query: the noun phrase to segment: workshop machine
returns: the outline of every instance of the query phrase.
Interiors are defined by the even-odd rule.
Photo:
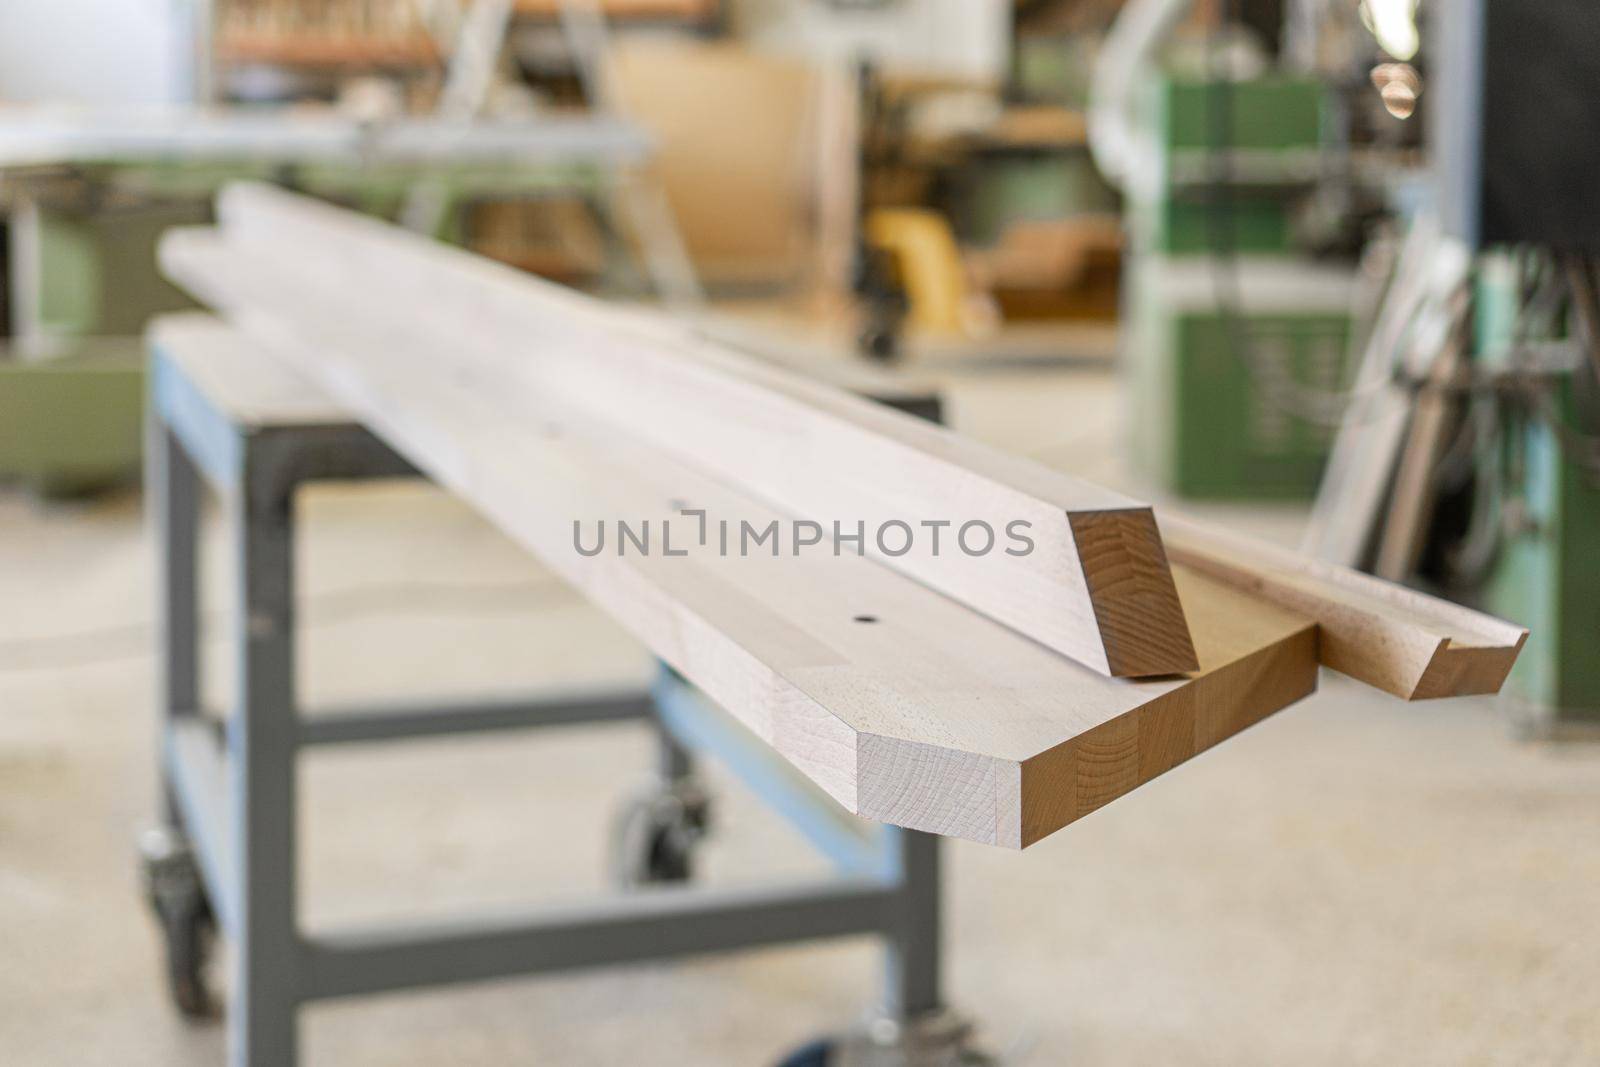
[[[1272,72],[1244,81],[1162,70],[1142,83],[1136,107],[1136,158],[1125,183],[1131,254],[1126,267],[1124,357],[1132,375],[1136,456],[1143,471],[1165,488],[1185,496],[1213,498],[1307,498],[1314,492],[1329,448],[1332,427],[1298,407],[1272,379],[1276,373],[1296,387],[1335,392],[1348,376],[1355,274],[1348,260],[1312,259],[1296,224],[1322,173],[1327,127],[1325,87],[1315,80]]]
[[[1472,325],[1475,369],[1462,423],[1478,428],[1469,493],[1484,521],[1466,523],[1457,553],[1481,570],[1485,602],[1538,628],[1503,697],[1522,732],[1535,736],[1600,736],[1600,664],[1592,650],[1600,625],[1600,574],[1593,557],[1600,540],[1600,207],[1592,191],[1600,160],[1600,74],[1593,61],[1593,43],[1600,34],[1600,9],[1578,0],[1526,5],[1499,0],[1458,0],[1436,24],[1433,55],[1435,181],[1444,225],[1477,251]],[[1435,524],[1449,530],[1450,513],[1442,509]]]
[[[394,215],[423,176],[446,183],[450,208],[440,214],[439,235],[459,240],[463,205],[477,198],[531,196],[549,188],[594,187],[597,167],[644,154],[645,141],[626,126],[597,127],[580,152],[563,148],[555,154],[590,157],[535,161],[546,138],[537,125],[523,132],[502,130],[495,140],[520,139],[521,146],[450,137],[429,154],[408,153],[352,122],[308,122],[302,117],[212,119],[221,140],[180,146],[177,123],[152,123],[136,138],[116,116],[94,120],[64,115],[48,130],[43,120],[13,120],[0,133],[0,159],[7,224],[8,319],[12,358],[0,361],[0,434],[0,476],[20,477],[46,493],[67,493],[113,482],[138,472],[143,379],[140,331],[151,316],[192,305],[153,269],[157,239],[170,226],[208,221],[210,196],[225,182],[248,177],[271,177],[380,215]],[[101,147],[42,144],[44,137],[69,129],[111,138]],[[229,144],[223,127],[251,130],[255,135]],[[337,144],[325,143],[329,131],[348,132]]]
[[[577,194],[591,204],[606,231],[605,257],[622,263],[637,253],[648,284],[674,299],[699,293],[669,209],[636,169],[653,148],[639,127],[620,116],[597,58],[607,46],[605,20],[583,5],[557,5],[563,37],[588,106],[584,111],[489,112],[514,11],[503,0],[476,0],[433,38],[453,36],[453,44],[412,33],[428,71],[449,57],[430,113],[404,114],[395,100],[372,107],[295,103],[274,97],[272,105],[97,108],[22,106],[0,108],[0,211],[4,240],[0,333],[11,340],[0,359],[0,478],[22,479],[44,493],[77,493],[133,476],[139,468],[143,378],[140,333],[153,316],[193,305],[155,270],[155,245],[166,228],[210,221],[210,201],[225,183],[244,179],[271,180],[459,244],[469,237],[468,213],[475,204]],[[292,42],[317,43],[309,59],[345,76],[395,58],[358,32],[311,31],[296,22],[302,37],[249,38],[273,46],[260,56],[229,34],[197,45],[196,100],[206,100],[213,67],[226,55],[251,72],[299,70],[308,59]]]
[[[1600,658],[1593,654],[1594,635],[1600,631],[1600,568],[1595,567],[1594,550],[1600,543],[1600,453],[1593,444],[1600,431],[1600,394],[1593,364],[1564,344],[1571,357],[1536,387],[1549,389],[1544,396],[1521,389],[1510,390],[1502,408],[1500,440],[1484,450],[1471,484],[1477,507],[1500,512],[1486,533],[1476,533],[1469,522],[1455,554],[1469,556],[1481,569],[1485,603],[1497,611],[1526,622],[1536,632],[1501,698],[1521,730],[1530,734],[1594,733],[1600,726]],[[1504,255],[1480,272],[1477,287],[1481,310],[1476,323],[1479,352],[1508,355],[1534,325],[1519,300],[1523,279]],[[1495,542],[1478,548],[1472,536]]]
[[[1453,249],[1438,245],[1426,264],[1436,278],[1452,275],[1440,331],[1420,330],[1393,364],[1380,360],[1363,388],[1378,404],[1352,403],[1318,506],[1323,555],[1480,602],[1530,625],[1534,633],[1503,697],[1520,731],[1531,736],[1593,735],[1600,722],[1600,666],[1591,650],[1600,626],[1600,575],[1592,560],[1600,523],[1600,210],[1591,190],[1600,166],[1600,77],[1592,60],[1592,43],[1600,33],[1600,9],[1576,0],[1527,5],[1500,0],[1461,0],[1436,10],[1427,52],[1431,176],[1412,228],[1434,224]],[[1393,282],[1377,320],[1399,304]]]

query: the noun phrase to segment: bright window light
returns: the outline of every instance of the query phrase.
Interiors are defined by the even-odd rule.
[[[1385,52],[1397,60],[1408,61],[1416,55],[1420,44],[1415,15],[1418,0],[1362,0],[1361,9],[1363,20]]]

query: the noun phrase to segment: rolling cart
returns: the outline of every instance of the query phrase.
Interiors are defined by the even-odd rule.
[[[170,987],[178,1010],[199,1016],[215,1010],[203,976],[214,933],[234,942],[227,1042],[231,1067],[291,1067],[297,1060],[297,1008],[313,1000],[850,935],[878,936],[887,949],[882,1005],[859,1030],[794,1052],[785,1064],[936,1065],[986,1062],[969,1048],[969,1026],[945,1008],[940,989],[940,876],[936,836],[867,824],[847,813],[725,713],[664,668],[650,691],[592,692],[462,706],[385,707],[318,715],[295,706],[294,491],[311,480],[416,477],[416,471],[361,425],[227,325],[202,314],[164,319],[153,332],[148,410],[147,490],[159,559],[162,627],[161,776],[167,804],[164,826],[146,835],[143,852],[150,899],[165,936]],[[510,919],[465,917],[442,923],[308,933],[298,926],[295,758],[306,746],[363,743],[618,720],[653,722],[661,743],[656,787],[624,810],[613,845],[617,895]],[[693,854],[708,825],[709,805],[693,774],[700,754],[714,755],[833,860],[837,872],[826,879],[753,888],[713,889],[692,886]],[[237,663],[236,687],[224,715],[206,714],[199,697],[197,540],[202,486],[219,495],[229,524],[238,605],[230,636]],[[925,414],[934,402],[924,397],[906,401]],[[642,894],[628,888],[677,883]]]

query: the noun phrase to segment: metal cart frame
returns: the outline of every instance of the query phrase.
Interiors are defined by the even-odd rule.
[[[417,471],[356,422],[282,420],[215,395],[184,364],[216,355],[156,348],[151,359],[146,487],[158,555],[162,629],[161,770],[172,847],[152,872],[152,891],[168,925],[168,951],[188,951],[172,930],[210,915],[235,946],[228,1025],[231,1067],[291,1067],[297,1060],[297,1008],[313,1000],[850,935],[875,934],[885,943],[884,1013],[903,1023],[941,1015],[939,840],[927,834],[866,826],[802,778],[773,751],[665,669],[652,691],[606,692],[462,706],[385,707],[330,716],[303,715],[295,700],[294,490],[313,480],[417,476]],[[662,773],[681,780],[699,752],[714,754],[836,863],[831,878],[754,888],[668,888],[534,911],[519,917],[465,917],[448,922],[307,933],[300,928],[296,891],[296,758],[303,747],[625,719],[651,719],[659,729]],[[237,662],[236,689],[223,724],[202,712],[199,687],[197,543],[203,485],[219,494],[229,521],[238,610],[229,636]],[[185,867],[194,890],[181,891]]]

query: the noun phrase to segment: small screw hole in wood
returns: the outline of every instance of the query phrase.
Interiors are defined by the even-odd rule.
[[[853,621],[858,623],[869,624],[875,623],[879,620],[877,616],[869,614],[861,614],[853,617]]]

